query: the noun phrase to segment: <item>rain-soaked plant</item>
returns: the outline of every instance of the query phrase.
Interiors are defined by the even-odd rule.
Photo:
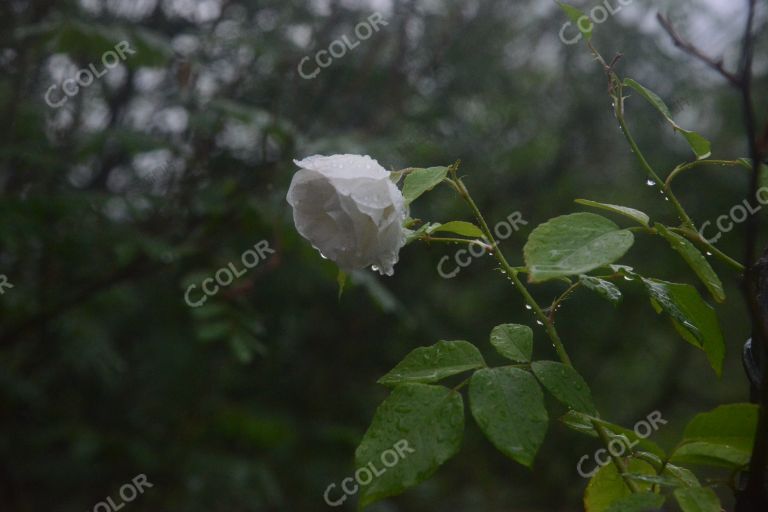
[[[620,76],[616,68],[619,57],[608,63],[591,44],[591,31],[582,30],[584,41],[608,77],[608,89],[616,119],[650,186],[656,187],[674,215],[668,221],[654,220],[636,208],[579,198],[577,204],[605,215],[587,211],[556,217],[533,229],[522,251],[522,263],[516,263],[496,241],[487,221],[459,173],[460,163],[426,168],[409,168],[390,173],[368,156],[349,155],[315,156],[300,161],[288,195],[298,231],[340,268],[339,281],[342,288],[347,271],[369,267],[391,276],[402,246],[416,242],[476,245],[494,257],[501,272],[523,299],[553,346],[557,361],[534,357],[534,330],[529,326],[512,323],[492,327],[487,344],[477,346],[465,340],[444,341],[414,350],[377,382],[392,389],[390,394],[379,407],[356,452],[357,480],[347,482],[360,496],[360,509],[378,500],[398,494],[428,478],[460,449],[464,430],[466,390],[471,416],[489,441],[503,454],[530,469],[551,422],[544,395],[548,392],[568,410],[558,420],[575,431],[596,438],[604,445],[605,465],[591,472],[583,501],[588,512],[636,512],[659,509],[666,502],[675,502],[683,512],[719,512],[722,508],[717,488],[740,492],[740,475],[750,464],[761,408],[755,403],[728,403],[693,417],[676,447],[667,452],[649,439],[648,429],[622,427],[601,416],[586,381],[573,365],[565,340],[555,322],[558,309],[582,288],[616,305],[622,300],[621,286],[643,289],[656,313],[665,315],[680,337],[704,354],[717,377],[722,373],[726,345],[715,310],[692,284],[665,281],[620,263],[638,236],[661,237],[686,263],[714,303],[726,301],[723,283],[709,260],[716,259],[739,276],[751,268],[717,248],[696,224],[672,190],[676,177],[704,166],[739,167],[759,175],[760,152],[750,158],[712,159],[711,143],[701,135],[678,125],[663,99],[634,79]],[[646,100],[688,143],[695,158],[662,174],[648,161],[632,135],[626,115],[626,102]],[[466,205],[474,221],[423,222],[409,217],[409,206],[439,184],[449,186]],[[528,286],[551,281],[562,283],[563,291],[546,306],[535,300]],[[404,441],[411,450],[390,467],[382,455]],[[331,486],[324,495],[328,504],[341,504],[352,491]],[[481,351],[493,349],[509,362],[504,366],[489,367]],[[722,471],[722,478],[699,479],[691,468],[701,466]],[[768,189],[754,187],[751,198],[768,199]],[[576,21],[584,14],[564,4],[565,12]],[[742,510],[768,510],[757,505]]]

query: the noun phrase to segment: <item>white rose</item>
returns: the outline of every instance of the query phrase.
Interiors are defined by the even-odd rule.
[[[369,156],[347,155],[326,156],[316,155],[294,162],[301,168],[293,177],[286,199],[293,208],[294,222],[299,233],[311,243],[325,257],[333,261],[344,271],[372,266],[382,274],[391,275],[406,237],[403,225],[408,213],[403,195],[390,178],[390,173]]]

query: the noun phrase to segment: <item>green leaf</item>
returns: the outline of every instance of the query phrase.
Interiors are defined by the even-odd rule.
[[[614,262],[623,256],[634,243],[634,236],[629,230],[620,230],[616,224],[601,216],[590,213],[576,213],[555,218],[537,227],[530,235],[524,249],[524,255],[529,274],[529,279],[535,283],[559,277],[583,274],[597,268]]]
[[[431,232],[441,232],[441,231],[454,233],[462,236],[476,238],[483,238],[484,234],[480,228],[470,222],[460,221],[452,221],[441,225]]]
[[[668,462],[664,467],[664,471],[663,474],[671,477],[678,481],[680,486],[691,487],[700,487],[700,483],[694,473],[686,468],[674,465]]]
[[[360,487],[360,508],[386,497],[396,495],[428,478],[441,465],[457,453],[462,441],[464,426],[464,409],[461,394],[443,387],[420,384],[405,384],[395,388],[391,394],[378,408],[371,424],[356,451],[355,460],[357,469],[367,467],[378,476],[373,478],[369,485]],[[384,453],[392,450],[399,455],[397,464],[391,467],[384,466],[383,461],[392,459],[391,455],[384,459]],[[374,465],[377,471],[373,471],[369,465]]]
[[[579,280],[584,287],[593,291],[615,305],[618,305],[622,299],[622,294],[618,287],[612,283],[603,279],[585,275],[580,275]]]
[[[654,455],[662,459],[666,459],[666,453],[655,443],[646,438],[642,438],[634,431],[587,414],[572,410],[562,416],[559,420],[569,428],[581,433],[597,438],[598,434],[594,429],[593,422],[597,422],[607,430],[610,438],[616,438],[621,439],[628,448],[633,451],[644,451]]]
[[[691,487],[687,488],[682,488],[674,490],[674,495],[678,504],[683,512],[720,512],[722,508],[719,498],[713,490],[709,488],[697,487]]]
[[[693,465],[710,466],[726,468],[731,470],[741,468],[747,465],[750,459],[750,452],[733,446],[704,441],[693,441],[684,444],[677,448],[674,453],[671,460],[678,463]]]
[[[403,187],[403,195],[407,203],[411,203],[424,193],[432,189],[444,180],[448,172],[448,167],[440,166],[439,167],[419,168],[413,170],[406,176]]]
[[[682,441],[671,457],[672,462],[733,468],[742,467],[749,462],[756,432],[759,410],[757,404],[726,404],[708,412],[699,414],[687,425]]]
[[[532,356],[533,342],[533,332],[531,328],[527,326],[515,324],[502,324],[493,328],[490,337],[490,342],[499,354],[506,358],[516,362],[526,363],[530,361]]]
[[[604,210],[619,214],[629,218],[637,222],[645,227],[649,227],[650,216],[638,210],[632,208],[610,204],[597,202],[585,199],[576,199],[575,202],[579,204]]]
[[[475,346],[466,341],[441,341],[432,346],[417,348],[411,352],[393,369],[377,381],[381,384],[389,386],[410,382],[433,383],[450,376],[486,366],[481,354]]]
[[[677,330],[685,340],[704,351],[712,367],[719,377],[722,372],[722,368],[725,352],[725,345],[717,316],[713,308],[703,300],[695,288],[686,284],[672,283],[655,279],[641,278],[657,312],[663,311],[670,316]]]
[[[536,380],[529,372],[519,369],[506,367],[500,368],[478,370],[471,379],[469,391],[470,405],[473,416],[486,437],[503,453],[524,466],[531,467],[536,454],[544,439],[548,424],[548,417],[544,404],[544,396]]]
[[[708,158],[711,154],[711,142],[699,134],[693,131],[686,130],[677,126],[675,129],[682,134],[687,141],[699,160]]]
[[[672,119],[672,115],[669,109],[662,99],[652,91],[648,89],[632,79],[626,78],[623,83],[626,86],[630,87],[638,92],[658,110],[670,124],[674,130],[681,133],[687,141],[699,160],[707,158],[711,155],[711,145],[709,141],[697,133],[692,131],[686,130],[681,127]]]
[[[572,367],[554,361],[538,361],[531,364],[532,371],[541,384],[559,401],[573,409],[593,416],[597,414],[589,387],[579,373]]]
[[[590,41],[591,39],[594,27],[594,24],[590,21],[588,30],[583,30],[579,22],[580,19],[585,17],[588,18],[583,12],[576,8],[570,5],[560,1],[557,1],[560,7],[577,27],[587,41]]]
[[[686,262],[694,271],[707,288],[714,299],[718,302],[722,302],[726,299],[723,285],[720,279],[704,256],[690,241],[674,232],[670,231],[667,227],[657,223],[654,227],[662,237],[666,239],[674,250],[679,253]]]
[[[614,502],[606,509],[606,512],[656,512],[664,503],[666,497],[650,492],[645,492],[628,495]]]
[[[607,512],[613,504],[624,498],[633,495],[613,464],[604,466],[591,478],[584,495],[585,512]],[[656,474],[653,467],[645,462],[630,458],[626,467],[630,473],[652,475]],[[641,490],[646,491],[650,488],[650,484],[639,483]]]

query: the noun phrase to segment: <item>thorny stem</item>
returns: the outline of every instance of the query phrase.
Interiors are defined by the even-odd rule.
[[[636,482],[627,476],[628,470],[627,466],[624,460],[620,457],[613,454],[610,449],[608,451],[613,463],[619,472],[627,486],[633,493],[638,493],[640,490]],[[609,446],[611,439],[609,438],[607,429],[598,421],[592,419],[592,424],[598,435],[605,446]]]
[[[554,323],[555,317],[556,312],[561,303],[565,301],[569,295],[575,291],[581,284],[581,281],[577,281],[564,291],[560,296],[555,299],[549,309],[549,317],[550,321]]]
[[[560,360],[568,366],[574,366],[552,322],[519,278],[518,271],[508,263],[482,214],[463,183],[456,175],[455,166],[450,169],[453,177],[449,182],[469,206],[492,248],[492,253],[501,266],[505,273],[523,297],[525,301],[531,308],[539,320],[543,324],[548,335],[552,342]]]

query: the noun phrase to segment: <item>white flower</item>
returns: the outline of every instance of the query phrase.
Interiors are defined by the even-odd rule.
[[[400,250],[405,243],[406,234],[403,226],[408,210],[401,192],[391,180],[390,175],[377,161],[367,156],[345,154],[329,156],[316,155],[294,162],[301,168],[293,177],[286,199],[293,208],[294,222],[299,233],[311,243],[325,257],[333,261],[344,271],[359,269],[371,266],[382,274],[392,275]]]

